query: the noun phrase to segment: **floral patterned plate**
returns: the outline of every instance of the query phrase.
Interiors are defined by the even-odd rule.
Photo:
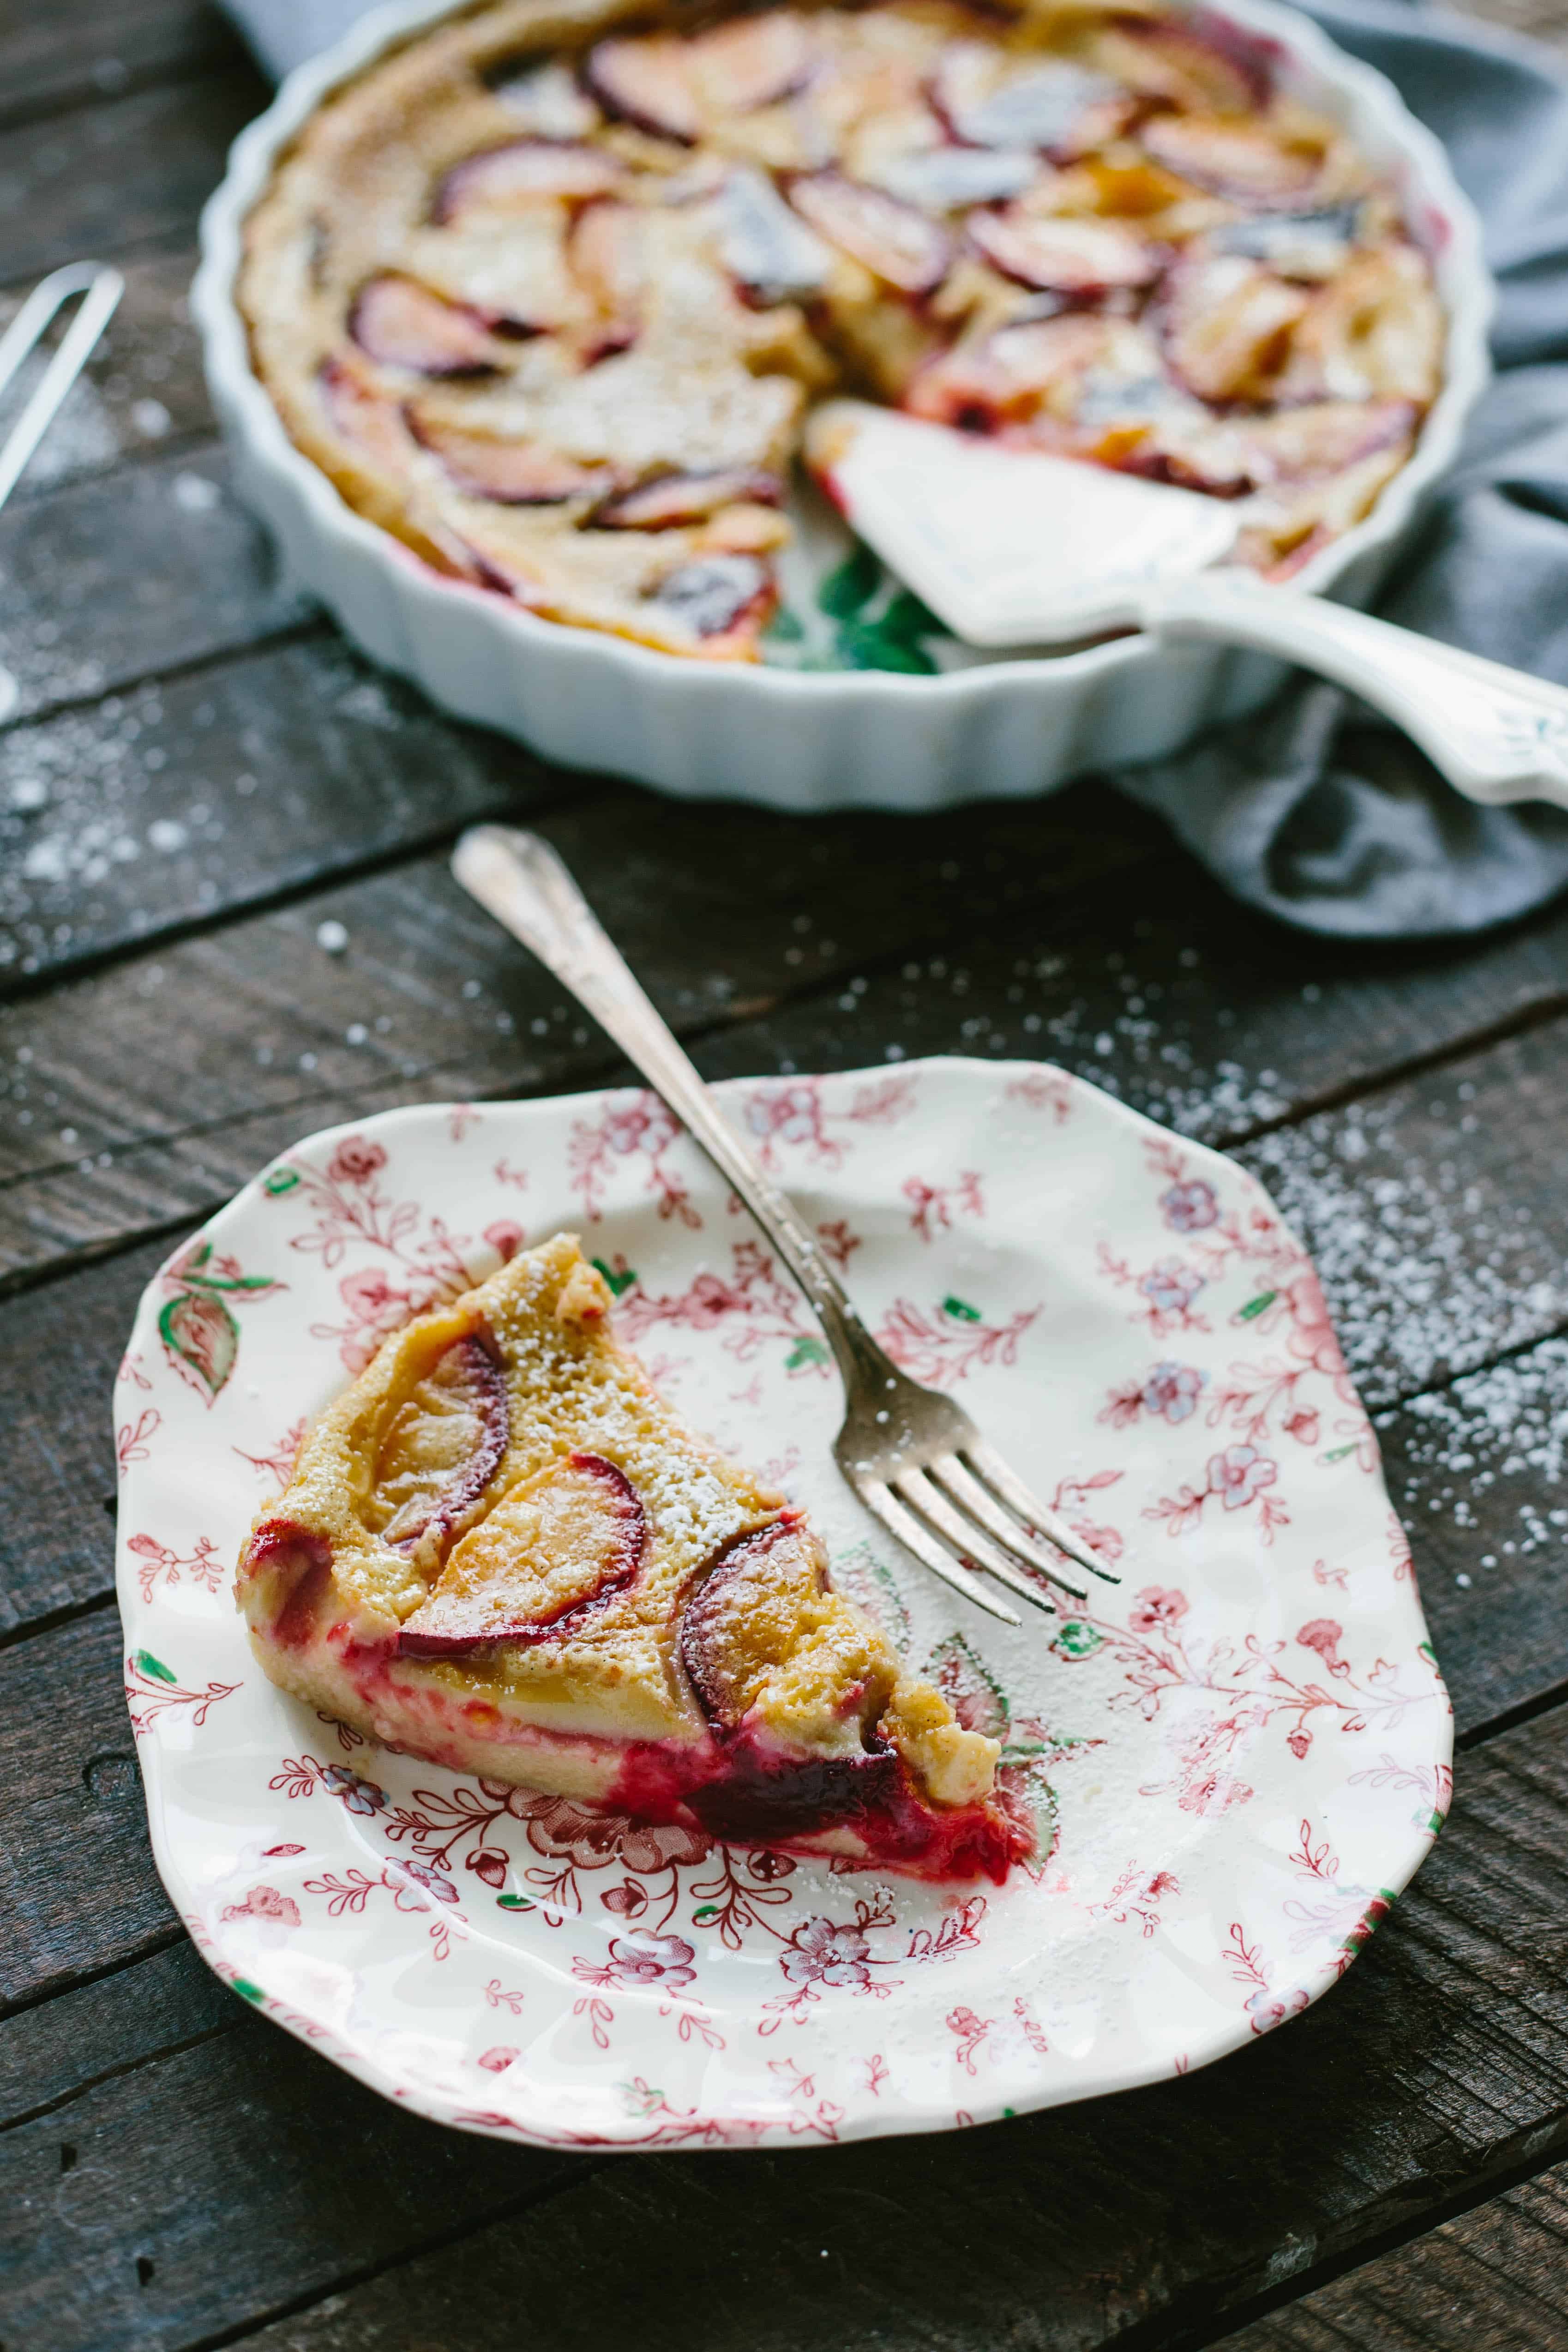
[[[235,1990],[357,2076],[440,2121],[557,2147],[747,2147],[963,2125],[1188,2071],[1298,2012],[1336,1979],[1425,1854],[1448,1803],[1452,1723],[1370,1428],[1344,1370],[1311,1264],[1250,1177],[1047,1066],[942,1060],[841,1076],[739,1081],[723,1090],[841,1266],[883,1343],[917,1378],[956,1389],[1002,1447],[1125,1573],[1085,1611],[1004,1630],[896,1557],[831,1465],[841,1391],[808,1311],[721,1184],[653,1097],[634,1091],[479,1108],[413,1108],[312,1139],[274,1164],[172,1258],[143,1300],[116,1391],[126,1680],[161,1873],[198,1948]],[[1003,1888],[926,1888],[642,1826],[381,1751],[271,1687],[251,1659],[229,1591],[230,1567],[254,1510],[284,1482],[302,1423],[404,1318],[562,1224],[580,1231],[617,1291],[619,1325],[682,1412],[809,1504],[848,1588],[976,1725],[1004,1742],[1004,1772],[1039,1826],[1037,1862]]]

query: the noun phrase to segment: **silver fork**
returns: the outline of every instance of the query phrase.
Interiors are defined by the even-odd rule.
[[[956,1401],[904,1375],[872,1337],[799,1215],[728,1121],[551,848],[533,834],[486,824],[464,834],[451,861],[458,882],[553,972],[624,1051],[727,1179],[793,1275],[821,1324],[843,1377],[847,1411],[833,1448],[839,1467],[863,1504],[917,1560],[978,1606],[1009,1624],[1022,1621],[978,1580],[976,1570],[1051,1614],[1055,1605],[1035,1580],[1042,1577],[1079,1601],[1087,1591],[1064,1572],[1062,1555],[1110,1583],[1120,1580],[1052,1509],[1031,1494]]]
[[[87,260],[59,267],[34,288],[0,339],[0,395],[6,391],[61,308],[78,296],[85,298],[35,389],[0,446],[0,507],[5,502],[96,346],[124,292],[124,279],[112,266]],[[0,666],[0,721],[8,717],[19,699],[19,686],[10,671]]]

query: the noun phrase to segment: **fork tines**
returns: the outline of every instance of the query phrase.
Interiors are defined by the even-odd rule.
[[[956,1452],[939,1455],[925,1465],[896,1472],[890,1481],[862,1475],[855,1480],[862,1498],[885,1527],[933,1572],[1003,1622],[1018,1624],[1021,1620],[978,1584],[974,1571],[980,1570],[1047,1613],[1057,1614],[1055,1602],[1038,1580],[1044,1578],[1076,1601],[1087,1600],[1087,1589],[1062,1573],[1062,1554],[1108,1583],[1121,1580],[1105,1562],[1055,1512],[1034,1497],[992,1447],[977,1437],[966,1445],[967,1462]]]

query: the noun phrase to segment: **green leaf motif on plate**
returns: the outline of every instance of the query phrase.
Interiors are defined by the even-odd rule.
[[[497,1898],[498,1906],[508,1910],[518,1911],[530,1911],[537,1906],[532,1899],[515,1894],[504,1894]]]
[[[901,1650],[907,1646],[912,1633],[909,1611],[893,1571],[875,1556],[870,1544],[863,1541],[833,1557],[831,1567],[832,1583],[853,1601]]]
[[[1239,1310],[1237,1320],[1249,1321],[1263,1313],[1275,1301],[1279,1295],[1278,1290],[1270,1290],[1253,1298]]]
[[[265,1292],[278,1286],[273,1277],[214,1274],[206,1270],[212,1258],[212,1244],[206,1242],[194,1249],[171,1269],[171,1277],[189,1286],[211,1292]]]
[[[1094,1627],[1084,1621],[1070,1618],[1063,1621],[1050,1646],[1054,1653],[1069,1661],[1079,1661],[1091,1656],[1103,1645],[1104,1637]]]
[[[152,1653],[142,1648],[136,1653],[134,1662],[137,1669],[144,1677],[174,1685],[178,1679],[172,1670]]]
[[[158,1328],[165,1349],[174,1366],[210,1402],[217,1397],[232,1373],[238,1350],[239,1327],[223,1300],[206,1290],[186,1290],[164,1305],[158,1317]]]
[[[235,1977],[230,1979],[231,1988],[244,1999],[250,2002],[257,2004],[263,2003],[267,1997],[263,1989],[245,1979]]]
[[[596,1270],[601,1275],[614,1297],[619,1298],[638,1281],[636,1270],[623,1266],[617,1270],[601,1258],[595,1257],[591,1262]]]
[[[1000,1740],[1006,1738],[1010,1723],[1010,1706],[1002,1686],[963,1635],[955,1633],[938,1643],[926,1661],[925,1675],[946,1697],[959,1723],[967,1729]]]
[[[280,1165],[270,1171],[262,1181],[262,1190],[270,1197],[279,1197],[294,1190],[301,1181],[298,1171],[286,1165]]]
[[[981,1311],[967,1301],[950,1294],[942,1301],[942,1311],[953,1319],[977,1325],[982,1319]]]
[[[1059,1836],[1059,1808],[1053,1789],[1040,1759],[1009,1759],[1005,1754],[998,1769],[998,1778],[1013,1805],[1023,1811],[1034,1831],[1035,1850],[1030,1859],[1036,1868],[1047,1863],[1055,1850]]]
[[[814,1338],[803,1336],[796,1339],[786,1360],[785,1370],[793,1372],[810,1364],[824,1363],[828,1361],[828,1349],[822,1341]]]

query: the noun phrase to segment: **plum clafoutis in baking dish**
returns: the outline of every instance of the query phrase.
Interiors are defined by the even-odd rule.
[[[996,1783],[997,1742],[960,1726],[941,1693],[909,1674],[881,1633],[831,1585],[824,1551],[803,1515],[687,1429],[610,1330],[611,1293],[573,1237],[562,1234],[516,1258],[479,1287],[392,1335],[307,1436],[287,1489],[252,1528],[239,1563],[236,1595],[263,1668],[283,1688],[375,1740],[486,1778],[588,1800],[637,1818],[935,1880],[1002,1880],[1032,1843]]]
[[[294,441],[357,509],[440,569],[551,618],[706,659],[756,659],[776,604],[791,469],[811,402],[847,390],[976,433],[1137,473],[1239,502],[1239,562],[1285,578],[1365,515],[1409,456],[1440,383],[1445,316],[1396,195],[1337,125],[1273,86],[1267,45],[1213,18],[1155,7],[902,0],[693,17],[498,0],[444,20],[343,84],[307,120],[248,217],[239,292],[255,365]]]

